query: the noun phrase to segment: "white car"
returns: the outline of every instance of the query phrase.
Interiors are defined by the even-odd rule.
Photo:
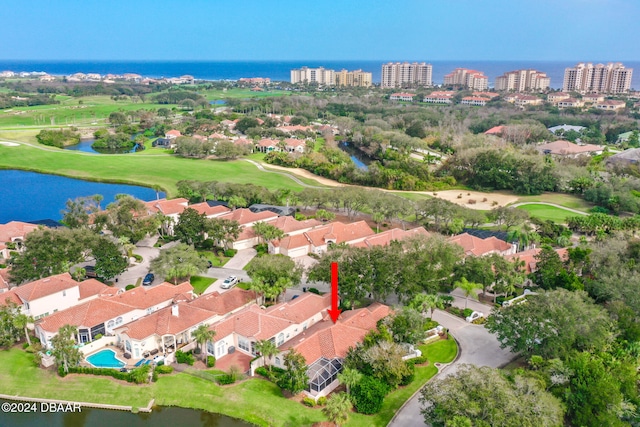
[[[470,323],[480,318],[484,317],[484,314],[481,312],[473,311],[471,315],[466,318],[466,321]]]
[[[225,279],[221,286],[222,289],[229,289],[234,286],[238,283],[238,278],[235,276],[229,276],[229,277]]]

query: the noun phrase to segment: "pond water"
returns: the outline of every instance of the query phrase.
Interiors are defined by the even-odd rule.
[[[49,219],[59,221],[62,217],[61,211],[65,208],[65,203],[69,199],[100,194],[105,198],[100,204],[103,208],[115,200],[115,195],[123,193],[128,194],[145,201],[155,200],[157,196],[154,190],[146,187],[130,185],[101,183],[45,174],[14,170],[0,170],[0,223],[5,223],[13,220],[20,221],[35,221]],[[165,197],[165,193],[161,192],[157,195],[161,198]]]
[[[348,154],[353,162],[357,168],[367,171],[368,169],[368,165],[371,161],[366,155],[355,148],[349,145],[349,142],[345,141],[341,141],[338,145],[340,149]]]
[[[119,154],[132,153],[140,150],[138,145],[134,146],[134,148],[130,150],[117,151],[105,150],[96,150],[91,146],[96,140],[91,139],[89,140],[83,140],[77,144],[64,147],[65,150],[79,151],[84,152],[98,154]]]
[[[212,100],[208,102],[210,103],[208,104],[213,105],[222,105],[226,104],[226,101],[224,100]]]
[[[41,412],[40,403],[36,403],[36,413],[12,413],[0,412],[0,427],[34,427],[38,426],[55,427],[118,427],[122,426],[131,427],[175,427],[179,426],[198,427],[247,427],[252,425],[243,421],[208,412],[172,407],[154,407],[152,413],[142,413],[134,414],[130,412],[122,411],[98,409],[82,408],[81,412],[58,413]],[[8,401],[0,400],[0,404]]]

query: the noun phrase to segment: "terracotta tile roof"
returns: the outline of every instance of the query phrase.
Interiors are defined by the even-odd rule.
[[[540,151],[545,152],[549,150],[550,154],[563,155],[579,154],[586,153],[602,151],[604,147],[590,144],[580,145],[572,143],[568,141],[558,140],[550,143],[539,145],[536,148]]]
[[[349,348],[354,346],[363,339],[367,332],[375,328],[378,321],[389,314],[390,310],[388,306],[377,303],[369,307],[343,313],[335,324],[328,318],[315,324],[295,338],[280,346],[281,351],[294,348],[304,356],[308,365],[322,357],[330,359],[337,357],[344,358]]]
[[[199,324],[215,317],[217,313],[184,303],[176,304],[178,315],[173,315],[173,305],[154,312],[117,329],[118,331],[126,333],[130,338],[142,340],[155,334],[159,336],[166,334],[177,334],[196,326]]]
[[[314,227],[322,225],[320,221],[313,219],[306,220],[302,221],[297,220],[290,216],[282,216],[267,222],[276,227],[282,231],[287,234],[302,230],[310,229]]]
[[[291,138],[288,138],[284,140],[284,141],[287,147],[290,147],[295,148],[301,146],[305,147],[307,143],[303,140]]]
[[[404,230],[396,228],[382,232],[366,238],[363,242],[356,244],[358,246],[364,247],[381,246],[385,246],[391,243],[391,241],[401,241],[405,239],[419,235],[429,236],[431,234],[422,227],[418,227],[411,230]]]
[[[188,305],[208,310],[217,314],[222,315],[232,312],[250,303],[256,299],[256,294],[253,292],[235,287],[223,293],[215,292],[203,295],[190,301]]]
[[[38,229],[38,225],[17,221],[11,221],[5,224],[0,224],[0,242],[8,242],[12,241],[17,238],[24,239],[25,236],[32,231]]]
[[[245,227],[242,227],[241,231],[238,237],[235,241],[238,242],[254,238],[258,237],[257,236],[253,227],[249,226]]]
[[[228,139],[228,137],[223,134],[218,133],[214,133],[209,136],[210,139]]]
[[[276,247],[281,247],[290,250],[307,246],[311,243],[305,233],[287,236],[286,236],[280,240],[275,240],[270,243]]]
[[[7,300],[8,300],[20,306],[24,304],[23,303],[21,299],[17,296],[13,290],[12,288],[11,290],[4,292],[0,293],[0,306],[4,306],[7,305]]]
[[[310,126],[294,125],[289,125],[285,126],[281,126],[277,128],[280,130],[286,132],[305,131],[309,131],[314,129]]]
[[[227,213],[231,211],[231,209],[226,207],[222,205],[212,206],[205,202],[201,202],[203,203],[194,204],[187,206],[197,211],[198,213],[203,214],[208,217],[215,217]]]
[[[58,331],[63,326],[68,324],[80,327],[92,327],[100,324],[129,312],[135,309],[130,306],[116,302],[106,298],[98,298],[76,306],[57,312],[38,321],[37,323],[43,330],[54,333]]]
[[[471,255],[480,256],[494,252],[503,252],[511,249],[511,245],[508,243],[493,236],[486,239],[482,239],[471,235],[467,233],[463,233],[452,237],[448,240],[452,243],[460,245],[463,249],[466,255]]]
[[[180,131],[174,129],[172,130],[167,131],[165,135],[174,136],[178,137],[182,135]]]
[[[218,218],[237,221],[241,225],[245,225],[253,223],[260,221],[266,221],[275,219],[279,216],[275,213],[270,211],[266,211],[255,213],[245,208],[241,208],[219,216]]]
[[[187,208],[188,204],[188,200],[184,198],[168,199],[162,199],[145,202],[145,204],[150,213],[155,213],[160,212],[165,215],[175,214],[179,214],[183,212]]]
[[[253,145],[253,141],[250,140],[245,138],[239,138],[237,139],[233,140],[234,144],[241,145]]]
[[[277,146],[279,142],[278,140],[268,139],[262,139],[258,142],[258,146],[263,147],[273,147]]]
[[[412,97],[416,96],[416,94],[410,93],[394,93],[390,95],[392,96],[390,97]]]
[[[7,268],[3,268],[1,269],[0,270],[0,292],[5,292],[2,290],[8,290],[9,288],[9,269]]]
[[[94,296],[101,295],[114,295],[119,290],[116,288],[110,287],[102,283],[95,279],[88,279],[78,283],[79,290],[80,300]]]
[[[108,298],[109,300],[140,309],[144,309],[173,299],[177,295],[183,293],[192,294],[193,288],[191,284],[187,282],[177,285],[177,286],[167,282],[162,283],[162,284],[148,288],[142,287],[137,287]]]
[[[375,234],[365,221],[359,221],[354,223],[346,224],[339,222],[335,222],[309,230],[304,233],[308,240],[312,242],[315,247],[322,246],[327,244],[327,239],[335,239],[336,244],[346,242],[346,243],[367,237]]]
[[[31,282],[25,284],[17,287],[13,290],[22,301],[32,301],[41,298],[78,286],[78,282],[73,279],[69,273],[63,273],[57,275],[51,276]]]
[[[311,293],[307,293],[296,299],[269,307],[265,310],[265,314],[279,318],[293,321],[295,323],[301,323],[318,313],[330,308],[331,304],[331,295],[329,294],[322,296]]]
[[[484,134],[489,135],[499,135],[503,133],[505,126],[503,125],[498,125],[500,126],[495,126],[488,130],[484,132]]]

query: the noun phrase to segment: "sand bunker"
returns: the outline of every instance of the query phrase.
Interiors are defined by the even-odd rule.
[[[434,193],[425,193],[457,204],[468,208],[480,210],[490,210],[499,206],[505,206],[518,201],[518,197],[516,195],[492,192],[494,193],[486,193],[474,191],[460,190],[447,190],[443,191],[438,191]]]
[[[0,145],[9,146],[7,147],[12,147],[19,146],[19,144],[11,142],[5,141],[0,141]]]

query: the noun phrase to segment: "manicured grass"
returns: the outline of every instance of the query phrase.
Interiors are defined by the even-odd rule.
[[[180,158],[161,153],[151,154],[142,153],[117,155],[93,155],[85,153],[25,145],[10,147],[0,145],[0,169],[19,169],[67,176],[98,181],[135,184],[147,186],[158,185],[168,192],[169,197],[175,197],[177,193],[176,183],[180,180],[195,180],[206,181],[213,180],[240,183],[251,183],[264,186],[272,190],[282,188],[300,191],[303,187],[284,175],[260,172],[256,166],[243,160],[225,161]],[[13,133],[0,132],[0,138],[12,139]]]
[[[145,109],[171,108],[176,106],[150,103],[136,103],[129,101],[114,101],[108,96],[89,96],[77,98],[65,98],[59,97],[61,104],[43,105],[28,107],[18,107],[0,112],[0,128],[23,126],[51,126],[78,125],[96,123],[104,123],[109,114],[115,111],[127,111]]]
[[[194,288],[194,292],[199,295],[200,295],[217,279],[207,277],[197,276],[192,276],[190,279],[190,283]]]
[[[225,265],[231,258],[230,257],[226,257],[222,255],[218,256],[214,252],[210,251],[198,251],[199,255],[204,257],[210,261],[211,261],[214,267],[221,267]]]
[[[544,205],[537,205],[533,204],[531,205],[526,205],[520,206],[516,209],[526,210],[529,213],[531,217],[535,217],[539,218],[543,220],[550,220],[556,223],[565,223],[567,217],[575,216],[580,215],[573,212],[560,208],[554,206]]]
[[[448,363],[454,360],[458,350],[455,340],[451,337],[446,340],[440,340],[430,344],[423,345],[418,347],[422,352],[428,358],[429,362],[436,363]]]
[[[73,374],[61,379],[54,371],[37,368],[34,364],[32,355],[21,350],[15,348],[0,352],[0,393],[5,394],[75,401],[91,402],[139,407],[145,407],[153,397],[158,406],[176,406],[204,410],[246,420],[259,426],[307,426],[325,419],[319,408],[308,408],[297,402],[284,398],[281,391],[275,384],[258,378],[250,379],[234,385],[222,387],[201,378],[184,373],[161,375],[156,383],[140,386],[133,385],[107,378]],[[455,353],[455,342],[451,339],[424,346],[434,357],[429,365],[416,367],[414,381],[408,386],[397,389],[386,397],[381,412],[373,416],[352,413],[346,426],[385,426],[404,402],[438,372],[433,363],[437,361],[445,362],[450,355]]]
[[[551,203],[582,211],[588,211],[593,205],[581,198],[575,195],[560,193],[543,193],[542,195],[530,196],[520,196],[518,202],[518,203],[529,202],[542,202]]]
[[[209,100],[235,99],[258,98],[270,97],[289,96],[291,92],[280,90],[251,91],[250,89],[232,88],[224,91],[219,89],[203,90],[199,90],[198,93],[204,96]]]

